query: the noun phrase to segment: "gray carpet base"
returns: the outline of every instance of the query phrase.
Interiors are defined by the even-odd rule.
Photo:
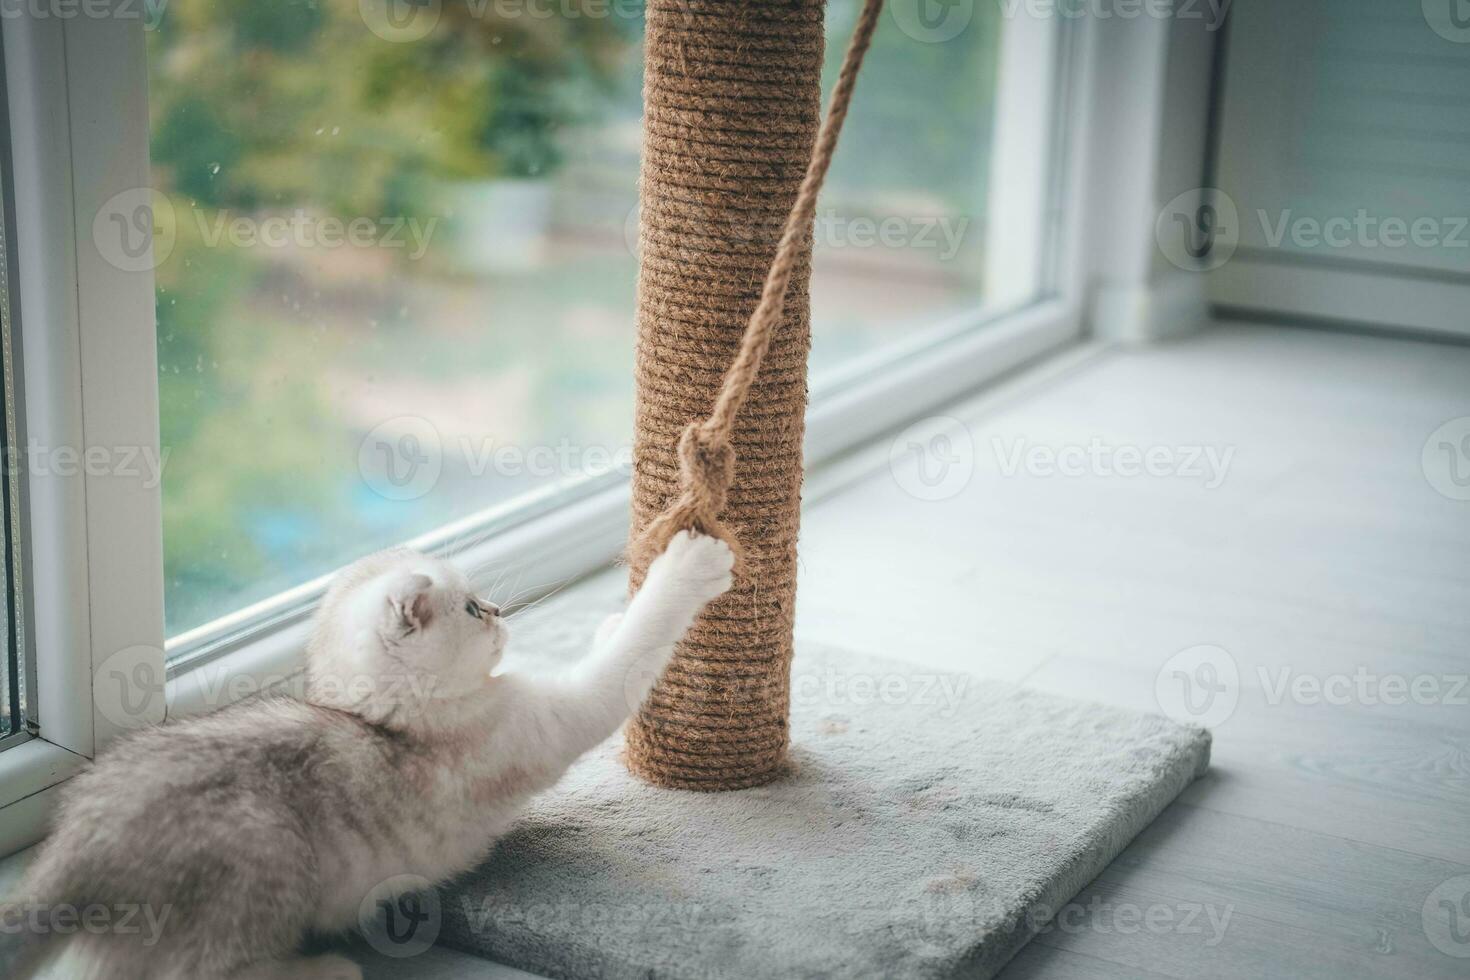
[[[1012,686],[829,650],[802,650],[793,672],[793,753],[788,777],[760,789],[709,795],[652,788],[629,776],[618,761],[616,741],[579,763],[552,792],[535,802],[485,865],[442,893],[440,942],[540,974],[562,978],[990,977],[1208,766],[1210,735],[1158,717],[1052,697]]]

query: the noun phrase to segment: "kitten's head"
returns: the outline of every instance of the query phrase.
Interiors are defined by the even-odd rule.
[[[319,608],[308,650],[308,697],[315,702],[356,711],[378,721],[475,691],[484,685],[492,669],[500,663],[509,633],[497,606],[475,595],[465,575],[453,564],[405,549],[394,549],[363,558],[338,574]]]

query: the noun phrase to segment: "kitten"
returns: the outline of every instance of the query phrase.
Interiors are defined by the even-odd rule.
[[[360,905],[376,885],[397,874],[442,881],[483,861],[532,795],[551,786],[577,758],[612,735],[648,693],[697,613],[731,586],[732,552],[717,539],[681,532],[653,565],[625,614],[604,624],[590,656],[560,675],[491,671],[501,660],[508,632],[496,606],[473,595],[461,571],[447,563],[401,549],[367,557],[340,573],[321,605],[308,649],[306,699],[263,696],[204,717],[145,730],[122,740],[68,786],[52,833],[26,876],[6,927],[26,909],[143,907],[135,925],[156,940],[145,948],[141,935],[30,935],[46,956],[53,938],[63,941],[62,958],[81,962],[64,975],[148,980],[357,980],[360,969],[339,955],[299,958],[296,951],[308,933],[338,933],[357,925]]]

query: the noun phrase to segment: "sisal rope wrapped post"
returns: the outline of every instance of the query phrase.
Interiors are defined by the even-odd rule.
[[[882,0],[867,0],[834,93],[828,118],[818,134],[823,37],[823,0],[648,0],[645,56],[645,132],[642,171],[633,499],[630,587],[636,592],[651,562],[681,528],[725,538],[737,554],[735,586],[700,616],[627,731],[627,764],[635,774],[658,785],[708,791],[764,785],[780,774],[788,742],[788,717],[808,351],[811,232],[816,200]]]

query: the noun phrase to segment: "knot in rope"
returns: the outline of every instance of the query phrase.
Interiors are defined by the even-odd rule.
[[[680,479],[682,493],[688,495],[695,506],[712,520],[716,520],[725,507],[728,489],[733,482],[735,469],[735,453],[726,435],[696,422],[688,425],[683,432],[678,443],[678,454],[681,468]]]

